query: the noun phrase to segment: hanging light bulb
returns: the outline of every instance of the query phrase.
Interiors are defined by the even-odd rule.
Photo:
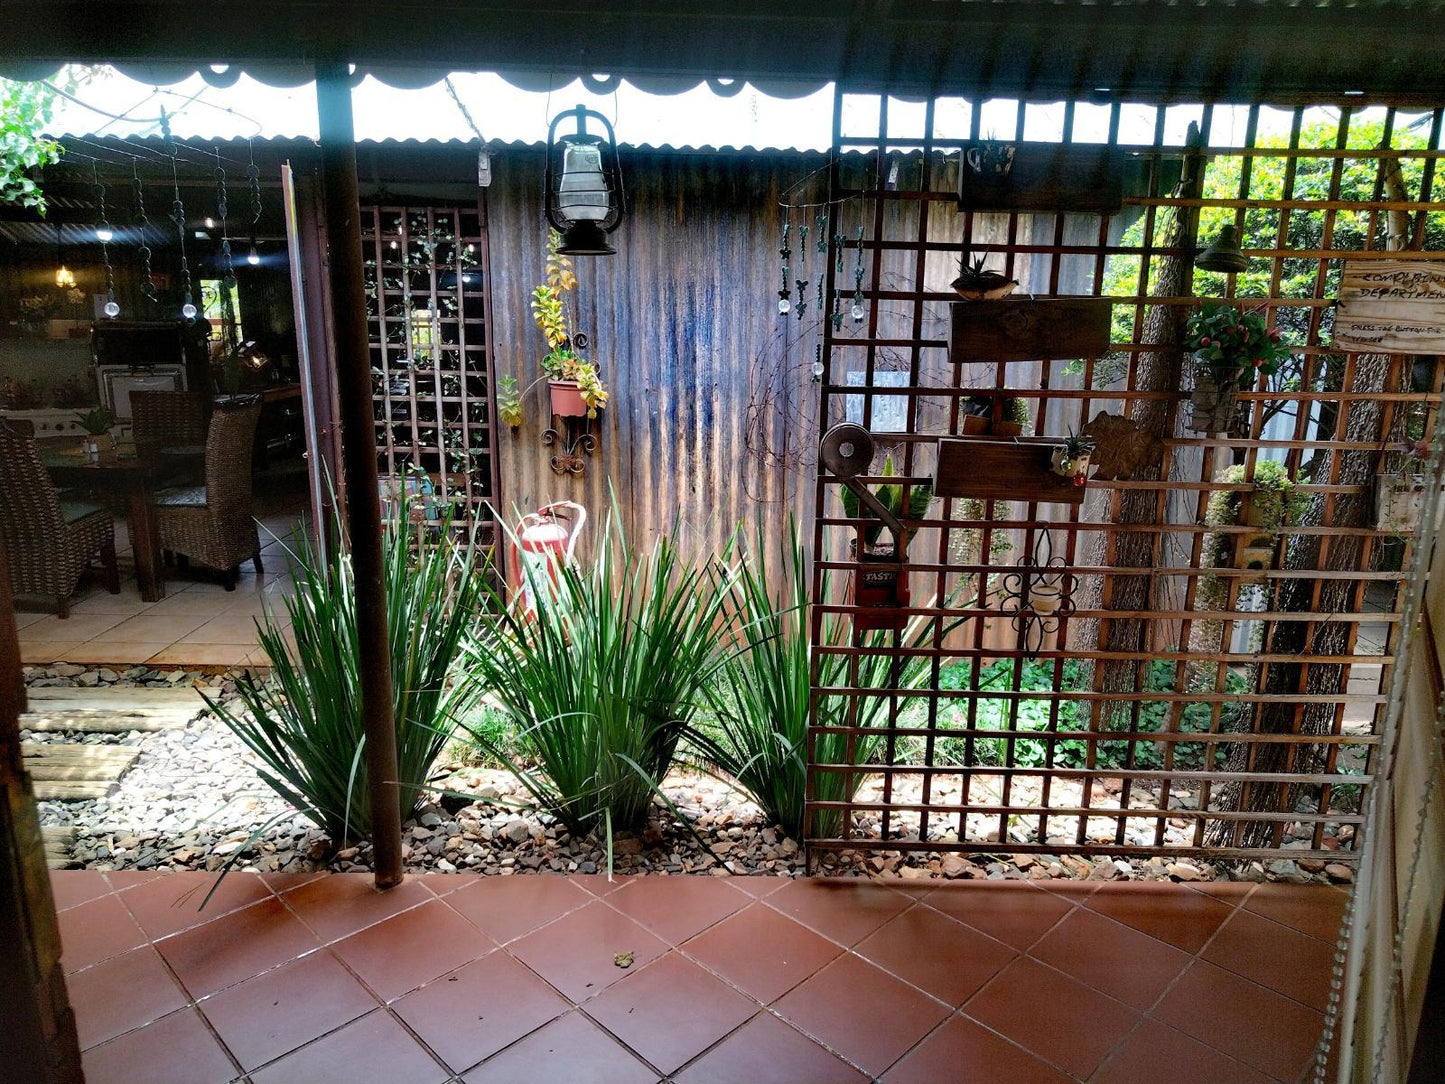
[[[104,304],[103,312],[109,318],[116,318],[120,313],[120,307],[118,303],[112,300]]]
[[[55,281],[57,287],[67,289],[76,287],[76,280],[74,275],[66,265],[62,263],[56,272]]]
[[[188,321],[192,321],[196,318],[198,310],[194,304],[188,301],[181,307],[181,313],[184,319]]]
[[[114,237],[113,231],[107,224],[103,224],[95,230],[95,236],[98,241],[102,243],[108,243],[112,241]]]
[[[250,246],[246,259],[248,264],[252,266],[256,266],[260,264],[261,258],[254,240]]]

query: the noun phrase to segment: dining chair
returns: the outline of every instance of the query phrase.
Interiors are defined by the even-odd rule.
[[[258,573],[263,572],[258,528],[253,514],[252,449],[261,406],[259,396],[215,405],[205,442],[204,484],[159,489],[153,499],[160,549],[224,573],[226,590],[235,590],[240,564],[251,559]]]
[[[111,595],[120,592],[113,514],[100,505],[82,501],[61,500],[43,464],[32,435],[23,432],[23,428],[0,421],[0,540],[4,546],[14,593],[52,596],[61,619],[69,617],[69,600],[92,559],[99,556],[104,573],[103,581]]]

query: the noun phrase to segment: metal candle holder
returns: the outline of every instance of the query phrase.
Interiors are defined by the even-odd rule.
[[[1020,560],[1016,571],[1004,575],[1001,582],[1005,593],[1000,608],[1011,616],[1011,623],[1018,635],[1019,648],[1029,658],[1037,657],[1046,636],[1059,630],[1063,620],[1074,612],[1075,606],[1072,599],[1073,577],[1065,571],[1066,563],[1063,557],[1054,555],[1050,531],[1042,530],[1035,544],[1033,555]]]

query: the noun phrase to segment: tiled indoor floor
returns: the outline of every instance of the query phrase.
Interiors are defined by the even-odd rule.
[[[203,573],[167,569],[166,598],[147,604],[138,594],[124,519],[116,518],[117,545],[121,568],[121,593],[111,596],[93,577],[83,583],[65,620],[50,612],[15,612],[23,663],[50,663],[206,666],[264,665],[267,660],[257,643],[253,619],[267,605],[284,620],[283,595],[290,592],[283,543],[288,541],[299,517],[292,500],[284,507],[260,516],[264,574],[257,575],[249,562],[244,564],[236,591],[227,592],[218,580]]]
[[[199,914],[209,874],[54,872],[68,980],[89,1084],[352,1084],[656,1084],[826,1084],[880,1080],[890,1084],[1039,1084],[1070,1081],[1198,1084],[1301,1080],[1320,1031],[1333,933],[1346,897],[1330,887],[1126,883],[913,883],[696,877],[424,876],[379,894],[365,875],[231,875]]]

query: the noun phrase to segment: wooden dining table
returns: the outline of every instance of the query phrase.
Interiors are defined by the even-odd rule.
[[[153,503],[156,490],[172,481],[178,468],[195,456],[150,452],[129,456],[121,455],[107,461],[91,462],[81,451],[67,450],[42,451],[42,460],[53,482],[59,487],[81,489],[99,496],[126,495],[129,505],[128,527],[140,596],[147,602],[160,601],[165,595],[165,581],[162,573],[160,548]]]

